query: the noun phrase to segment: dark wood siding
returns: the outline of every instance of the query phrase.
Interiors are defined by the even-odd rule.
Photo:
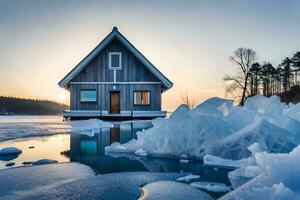
[[[161,110],[161,85],[159,84],[114,84],[116,85],[108,84],[71,84],[71,110],[105,110],[109,111],[109,104],[110,100],[109,97],[110,91],[120,91],[120,107],[121,111],[135,110],[138,111],[138,110],[151,111],[149,110],[157,111]],[[137,106],[133,105],[133,95],[134,91],[150,91],[150,105],[142,106]],[[96,89],[97,93],[97,103],[84,103],[80,102],[80,91],[83,89]],[[115,86],[115,89],[112,87]]]
[[[71,84],[70,89],[71,94],[70,99],[71,110],[96,110],[109,111],[109,91],[120,91],[120,107],[121,111],[137,110],[151,111],[149,110],[157,111],[161,110],[161,84]],[[122,70],[116,70],[116,82],[160,82],[135,56],[116,39],[114,39],[111,43],[92,60],[78,75],[73,78],[71,82],[114,82],[114,70],[110,70],[108,66],[109,52],[122,52]],[[133,91],[142,90],[150,91],[150,105],[144,106],[133,106]],[[80,102],[80,91],[83,89],[96,89],[97,93],[97,103],[84,103]],[[113,86],[117,87],[114,90]]]
[[[99,110],[99,103],[98,105],[99,99],[97,95],[97,102],[80,102],[80,91],[82,90],[91,89],[95,89],[98,95],[98,89],[97,85],[71,85],[71,91],[70,89],[71,94],[70,99],[70,109],[73,110]]]
[[[71,82],[113,82],[113,70],[108,69],[109,52],[122,52],[122,70],[117,70],[116,75],[117,81],[124,82],[142,81],[159,82],[159,80],[123,45],[115,38],[111,43],[92,60],[78,75],[73,78]]]

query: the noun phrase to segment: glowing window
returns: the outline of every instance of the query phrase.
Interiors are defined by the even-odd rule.
[[[134,105],[149,105],[150,103],[150,92],[148,91],[135,91],[134,94]]]

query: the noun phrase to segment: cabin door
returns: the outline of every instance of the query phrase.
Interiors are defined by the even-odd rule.
[[[110,93],[110,113],[114,114],[119,113],[120,113],[120,92],[112,91]]]

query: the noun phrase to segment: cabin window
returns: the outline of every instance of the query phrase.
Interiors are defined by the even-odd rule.
[[[121,52],[110,52],[109,55],[109,68],[112,69],[121,69],[122,63],[122,56]]]
[[[150,103],[150,92],[148,91],[135,91],[134,94],[134,105],[149,105]]]
[[[80,101],[83,102],[96,102],[96,98],[97,100],[96,95],[97,97],[96,93],[96,90],[81,90],[80,97]]]

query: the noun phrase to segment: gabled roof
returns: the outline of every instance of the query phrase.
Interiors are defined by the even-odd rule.
[[[98,54],[100,52],[115,38],[119,40],[129,51],[135,55],[137,59],[143,63],[153,74],[155,76],[162,82],[162,86],[166,89],[172,88],[173,84],[173,83],[158,70],[148,59],[129,42],[118,30],[117,27],[114,27],[111,33],[104,38],[81,62],[77,65],[58,83],[60,87],[66,88],[68,87],[71,80],[81,71],[87,66],[89,62],[91,62],[93,58],[95,58]]]

